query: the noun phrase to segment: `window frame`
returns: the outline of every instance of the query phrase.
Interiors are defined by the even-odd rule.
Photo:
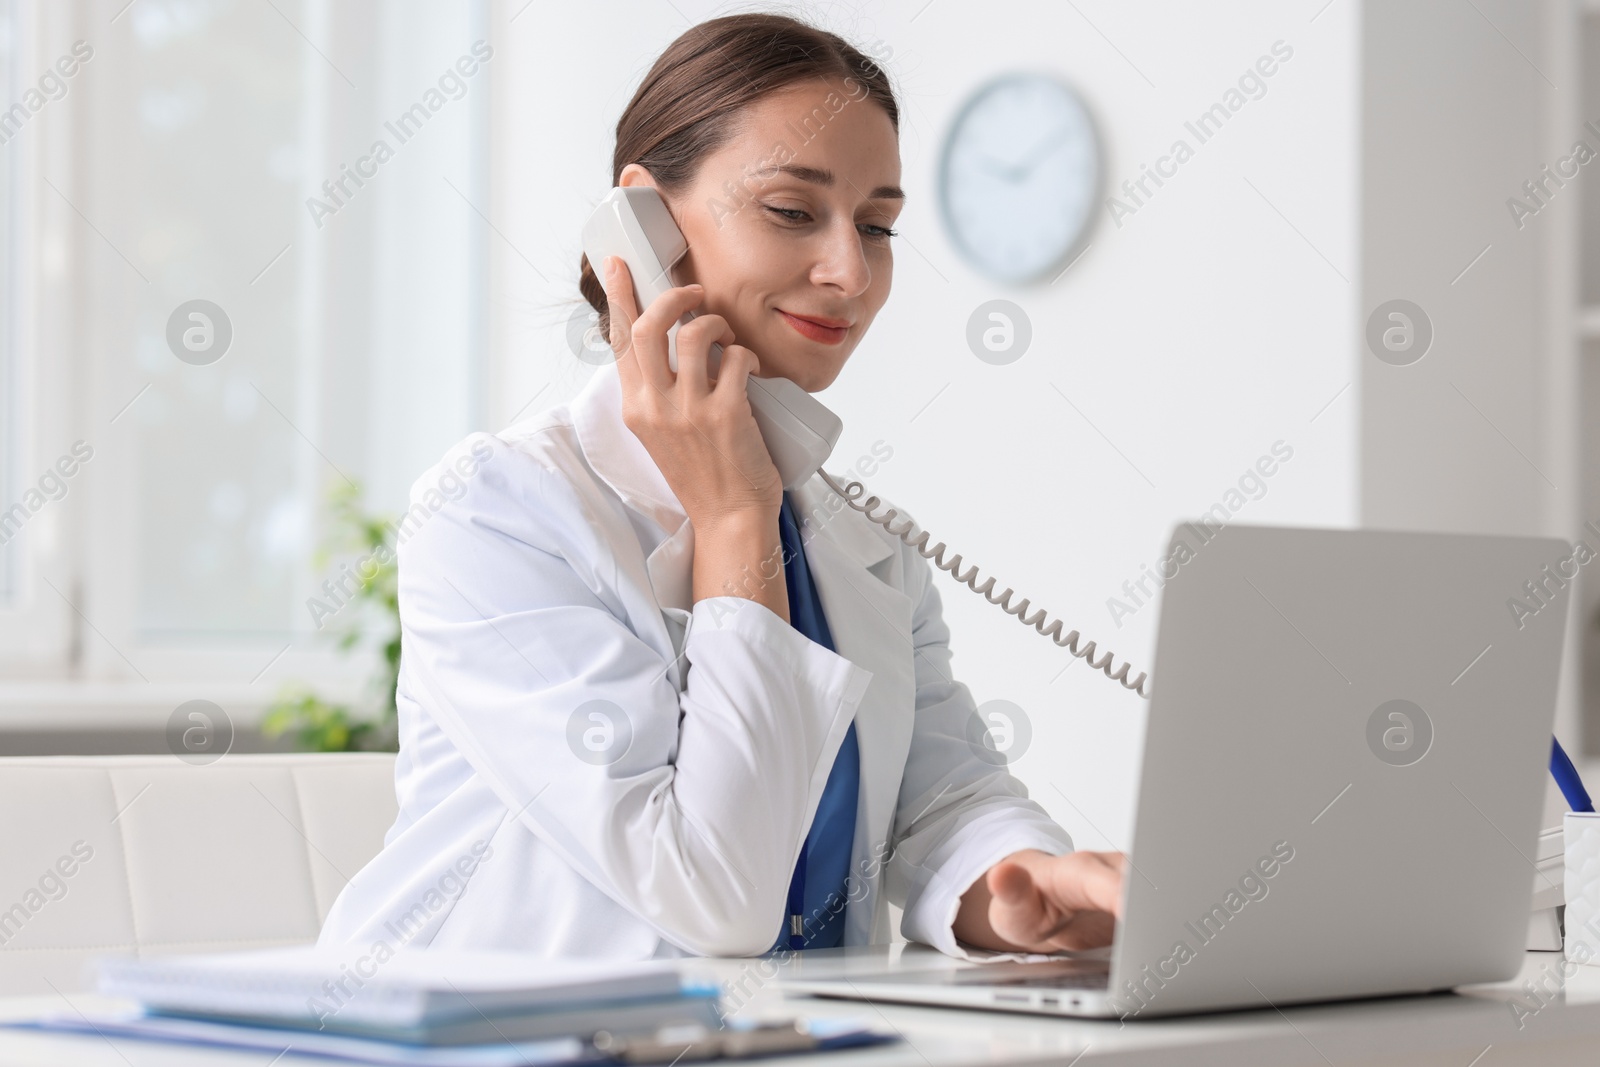
[[[60,240],[59,218],[40,201],[43,162],[57,146],[44,119],[62,117],[40,113],[0,149],[11,180],[11,237],[4,252],[9,262],[5,347],[9,440],[1,458],[6,466],[0,509],[7,510],[23,500],[53,442],[46,440],[46,425],[70,426],[69,405],[70,361],[44,359],[44,350],[61,324],[48,321],[49,292],[65,283],[59,272],[46,275],[43,249],[50,240]],[[75,656],[73,613],[66,598],[75,597],[78,584],[74,548],[75,516],[83,504],[83,493],[68,496],[43,506],[7,545],[13,585],[0,607],[0,668],[8,680],[64,677]],[[57,33],[71,31],[75,12],[34,0],[9,0],[13,23],[13,60],[4,90],[4,108],[20,100],[31,71],[39,67],[40,42]]]

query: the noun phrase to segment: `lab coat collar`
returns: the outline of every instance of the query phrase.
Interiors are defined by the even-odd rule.
[[[600,366],[570,405],[572,421],[587,462],[599,477],[630,507],[651,519],[667,535],[646,560],[659,602],[665,606],[686,609],[692,607],[692,528],[682,507],[649,452],[622,420],[620,377],[614,362]],[[791,494],[805,542],[820,532],[862,567],[871,567],[891,555],[894,548],[872,529],[866,517],[844,505],[818,475],[814,475]],[[842,486],[848,480],[834,475]]]
[[[647,516],[670,536],[680,529],[686,514],[653,459],[638,438],[622,420],[620,379],[615,363],[601,365],[570,404],[571,418],[586,460],[599,477],[630,507]]]

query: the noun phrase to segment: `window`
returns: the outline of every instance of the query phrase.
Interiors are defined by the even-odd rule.
[[[29,255],[64,262],[60,286],[44,283],[28,309],[43,323],[39,340],[25,351],[0,337],[0,374],[37,368],[44,396],[21,424],[5,406],[21,393],[7,377],[0,403],[0,488],[15,493],[19,455],[24,477],[84,450],[56,521],[69,530],[56,570],[8,546],[0,589],[10,608],[61,612],[69,632],[51,666],[54,676],[138,685],[209,685],[202,694],[250,692],[265,700],[282,678],[338,678],[341,661],[316,634],[306,603],[327,576],[317,562],[329,486],[349,480],[364,486],[368,508],[399,513],[412,480],[464,434],[485,424],[482,314],[484,227],[473,209],[485,204],[489,62],[455,65],[488,35],[485,3],[188,0],[60,10],[42,0],[0,0],[0,13],[24,8],[41,22],[25,62],[9,49],[17,34],[0,36],[0,68],[10,83],[77,55],[65,94],[31,117],[22,142],[38,169],[34,236],[2,231],[7,264]],[[0,272],[0,309],[21,291],[13,274]]]

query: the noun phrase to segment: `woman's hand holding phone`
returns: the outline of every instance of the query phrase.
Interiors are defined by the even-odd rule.
[[[784,487],[752,414],[746,391],[747,379],[759,366],[755,352],[734,343],[732,328],[721,315],[704,314],[679,327],[676,337],[678,371],[669,368],[667,332],[683,315],[701,304],[705,294],[699,285],[671,287],[641,311],[635,301],[631,275],[625,261],[615,255],[600,265],[608,302],[611,347],[616,354],[621,387],[623,421],[650,453],[695,529],[694,600],[723,595],[739,595],[764,603],[787,622],[788,606],[782,571],[770,562],[781,557],[777,520]],[[716,380],[708,377],[709,348],[714,341],[724,346]],[[762,577],[777,569],[777,580]]]

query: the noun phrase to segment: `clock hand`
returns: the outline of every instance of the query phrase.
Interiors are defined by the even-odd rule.
[[[1059,147],[1071,131],[1066,127],[1061,127],[1045,140],[1021,162],[1011,168],[1014,180],[1023,178]]]
[[[980,156],[978,160],[984,169],[1014,183],[1023,179],[1045,158],[1058,147],[1070,131],[1066,126],[1058,129],[1026,155],[1018,163],[1005,163],[986,155]]]
[[[1015,181],[1018,176],[1014,165],[1000,161],[988,155],[978,155],[976,161],[984,170],[1010,181]]]

